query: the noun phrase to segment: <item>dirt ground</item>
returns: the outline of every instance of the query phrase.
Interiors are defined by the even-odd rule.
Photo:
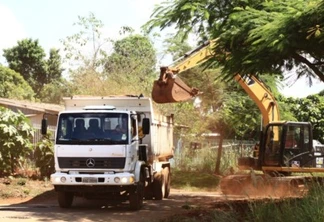
[[[78,217],[73,221],[84,221],[85,217],[87,221],[100,221],[103,214],[109,215],[110,221],[132,221],[136,222],[149,221],[162,221],[172,217],[184,216],[191,217],[198,215],[208,210],[215,209],[228,210],[228,204],[229,198],[223,195],[220,191],[208,192],[199,192],[186,191],[179,189],[171,189],[170,197],[161,201],[149,200],[144,201],[143,209],[138,212],[129,211],[128,203],[124,203],[117,206],[107,204],[103,201],[91,201],[77,197],[74,202],[71,209],[60,209],[57,202],[57,195],[49,181],[39,181],[16,179],[10,181],[0,180],[0,221],[12,221],[7,218],[30,218],[24,221],[55,221],[60,218],[58,221],[69,221],[68,215],[73,215],[77,213]],[[244,197],[230,197],[232,201],[242,200]],[[88,218],[87,212],[95,216]],[[62,219],[62,211],[64,211],[65,215]]]
[[[232,210],[244,214],[249,208],[248,204],[252,201],[267,201],[266,197],[254,197],[252,200],[251,197],[236,195],[228,196],[224,195],[218,190],[212,192],[202,191],[195,192],[178,189],[171,189],[170,197],[161,201],[149,200],[145,200],[143,209],[138,212],[129,211],[128,203],[123,203],[119,205],[110,205],[103,201],[91,201],[80,198],[76,198],[71,209],[60,209],[57,202],[57,195],[49,181],[38,181],[19,179],[15,179],[10,181],[0,180],[0,221],[8,221],[3,219],[7,219],[12,217],[27,218],[31,219],[26,221],[70,221],[69,215],[79,214],[75,221],[84,221],[85,217],[89,221],[101,221],[102,214],[110,217],[110,221],[127,221],[131,220],[135,222],[158,221],[167,221],[168,218],[173,217],[185,216],[187,218],[198,217],[207,211],[214,210],[218,210],[227,211]],[[88,218],[90,212],[93,216]],[[61,215],[64,210],[64,216]]]

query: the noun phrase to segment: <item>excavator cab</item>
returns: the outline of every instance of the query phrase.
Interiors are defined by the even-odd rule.
[[[266,131],[275,131],[277,135],[273,138],[266,136],[263,143],[261,162],[263,167],[287,167],[291,168],[306,167],[315,167],[315,158],[312,143],[312,127],[310,123],[304,122],[292,122],[288,121],[281,123],[270,123],[267,127]]]
[[[184,83],[176,74],[179,70],[172,70],[167,67],[161,67],[160,70],[160,78],[154,82],[152,93],[152,99],[157,103],[169,103],[186,101],[192,98],[198,94],[198,90],[195,88],[191,88]]]

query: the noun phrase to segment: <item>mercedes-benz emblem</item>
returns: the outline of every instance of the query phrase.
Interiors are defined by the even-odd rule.
[[[92,158],[90,158],[86,160],[86,163],[87,167],[94,167],[95,165],[95,160]]]

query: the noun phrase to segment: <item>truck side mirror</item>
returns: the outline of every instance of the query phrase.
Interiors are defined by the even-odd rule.
[[[149,118],[143,118],[142,123],[142,128],[143,134],[147,135],[148,134],[150,133],[150,122]]]
[[[48,124],[47,119],[43,118],[41,124],[41,133],[42,135],[46,135],[47,133],[47,128]]]

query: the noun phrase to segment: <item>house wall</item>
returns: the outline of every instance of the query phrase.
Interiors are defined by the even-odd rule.
[[[18,112],[19,110],[24,114],[30,119],[32,125],[35,126],[40,125],[44,114],[44,112],[27,108],[23,108],[9,105],[0,105],[7,108],[15,112]],[[51,126],[56,126],[57,122],[57,115],[48,115],[48,114],[44,117],[48,119],[48,125]]]

